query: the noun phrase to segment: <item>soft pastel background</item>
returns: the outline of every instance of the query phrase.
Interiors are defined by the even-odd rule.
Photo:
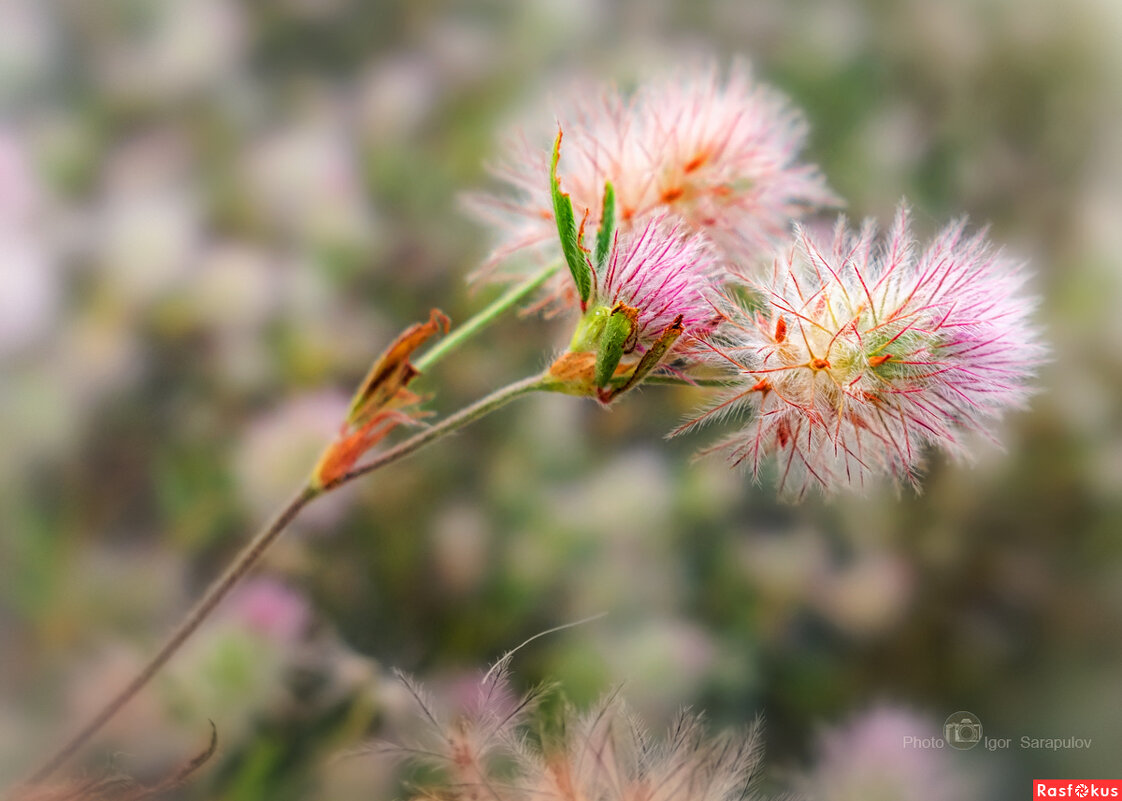
[[[370,359],[396,332],[437,305],[461,321],[492,295],[464,283],[493,240],[459,210],[458,194],[488,183],[484,165],[509,127],[578,75],[629,84],[666,66],[741,55],[806,109],[813,131],[809,151],[857,217],[887,218],[900,196],[910,197],[923,235],[964,212],[1034,268],[1053,359],[1030,411],[1013,415],[972,467],[933,459],[922,495],[884,493],[790,507],[715,460],[689,461],[706,434],[665,443],[661,438],[698,400],[687,390],[651,388],[608,413],[568,397],[534,397],[308,511],[243,591],[73,767],[87,776],[117,769],[150,781],[201,748],[215,720],[221,752],[177,798],[252,801],[389,799],[403,792],[382,762],[339,756],[370,738],[408,728],[413,712],[389,669],[409,670],[441,696],[454,697],[487,664],[537,631],[602,611],[606,618],[532,643],[514,661],[518,684],[551,680],[582,705],[617,685],[656,730],[683,704],[705,709],[715,728],[764,719],[769,781],[826,801],[879,798],[1026,798],[1033,777],[1118,777],[1122,738],[1122,434],[1122,10],[1114,0],[887,0],[421,2],[170,0],[0,0],[0,786],[9,783],[124,680],[233,551],[298,482]],[[450,410],[544,364],[565,324],[510,317],[424,379],[435,409]],[[1007,751],[902,751],[902,736],[940,734],[945,716],[962,708],[979,715],[989,736],[1014,738]],[[1048,752],[1017,749],[1020,736],[1093,738],[1091,749]]]

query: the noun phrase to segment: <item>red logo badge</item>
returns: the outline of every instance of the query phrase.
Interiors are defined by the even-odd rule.
[[[1035,779],[1033,785],[1033,799],[1053,798],[1074,799],[1094,799],[1107,798],[1122,799],[1122,780],[1098,780],[1084,779],[1080,780],[1064,779],[1051,779],[1047,780]]]

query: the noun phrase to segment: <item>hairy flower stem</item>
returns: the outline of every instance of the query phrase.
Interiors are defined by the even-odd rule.
[[[501,315],[520,302],[539,288],[560,269],[561,264],[555,263],[505,292],[489,305],[477,313],[464,323],[456,328],[422,356],[413,365],[420,371],[424,372],[466,341],[477,334]]]
[[[71,738],[25,781],[25,785],[36,785],[47,779],[74,755],[107,723],[140,692],[209,616],[234,587],[249,573],[268,549],[296,517],[303,508],[317,497],[398,460],[500,408],[518,397],[547,388],[543,376],[535,375],[504,387],[453,414],[374,458],[368,463],[352,470],[321,489],[305,486],[288,501],[274,519],[242,548],[221,576],[214,581],[143,669]]]
[[[723,378],[703,378],[689,379],[667,374],[648,375],[642,383],[648,385],[680,386],[706,388],[720,388],[728,385],[728,380]],[[618,380],[614,380],[613,385],[622,385],[626,379],[622,377]]]

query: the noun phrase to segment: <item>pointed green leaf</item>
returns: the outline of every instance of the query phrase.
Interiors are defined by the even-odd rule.
[[[596,248],[595,254],[597,270],[603,270],[608,257],[615,228],[615,198],[613,185],[606,181],[603,199],[600,226],[597,233]]]
[[[597,387],[605,387],[613,377],[634,329],[633,318],[635,310],[622,304],[617,304],[606,321],[600,339],[595,368],[595,382]]]
[[[563,253],[577,288],[583,306],[588,301],[592,291],[592,282],[591,269],[582,252],[572,203],[569,195],[561,192],[557,171],[562,133],[559,129],[553,151],[550,172],[550,185],[555,217]]]

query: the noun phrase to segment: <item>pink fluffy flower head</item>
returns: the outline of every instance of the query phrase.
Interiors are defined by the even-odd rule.
[[[655,368],[662,366],[671,353],[685,357],[696,338],[710,332],[717,319],[708,296],[718,268],[707,239],[678,222],[660,217],[652,218],[641,231],[617,229],[615,192],[611,182],[604,183],[599,224],[590,246],[585,246],[586,214],[578,226],[572,196],[562,191],[557,172],[562,135],[559,131],[554,147],[549,182],[560,248],[572,280],[565,297],[573,297],[582,313],[567,351],[549,368],[549,382],[555,391],[594,396],[605,404],[642,381]],[[634,353],[636,360],[623,359]]]
[[[637,310],[636,338],[641,346],[648,346],[669,325],[678,319],[687,336],[696,337],[708,332],[718,319],[709,297],[719,272],[717,258],[703,236],[690,232],[681,223],[669,224],[656,217],[638,232],[617,235],[604,269],[594,272],[596,302],[609,308],[621,303]]]
[[[681,224],[655,218],[639,231],[615,232],[603,258],[592,260],[581,251],[577,257],[588,272],[588,297],[578,299],[583,312],[566,353],[550,369],[561,390],[578,394],[594,394],[606,403],[636,384],[657,367],[673,360],[686,367],[697,358],[699,338],[710,333],[719,320],[710,298],[720,264],[706,238]]]
[[[769,250],[788,230],[790,220],[815,207],[838,205],[838,198],[829,190],[816,167],[797,162],[808,132],[803,116],[775,89],[755,82],[745,64],[737,62],[724,82],[715,67],[660,84],[651,84],[639,92],[636,101],[642,132],[640,150],[647,154],[648,177],[635,176],[635,213],[641,216],[659,208],[669,208],[706,233],[735,261],[753,260]]]
[[[566,136],[566,147],[557,174],[572,200],[576,218],[599,226],[605,182],[614,184],[621,231],[641,231],[652,218],[680,218],[690,229],[707,235],[726,262],[745,262],[764,254],[787,229],[790,220],[811,208],[838,203],[816,167],[797,162],[808,131],[801,115],[779,92],[755,82],[745,64],[735,63],[724,80],[716,67],[680,73],[642,86],[628,96],[614,89],[582,94],[597,99],[576,101],[557,118]],[[549,155],[543,142],[532,142],[524,136],[512,143],[507,161],[494,169],[496,176],[514,190],[512,194],[475,196],[473,206],[485,218],[506,228],[509,233],[481,270],[487,276],[512,254],[530,249],[550,259],[554,240],[554,215],[548,191]],[[556,297],[560,283],[552,285]]]
[[[1035,302],[1021,292],[1026,278],[1020,266],[989,247],[984,232],[967,236],[963,220],[947,226],[926,248],[919,250],[909,230],[908,210],[902,204],[886,242],[875,248],[875,226],[870,222],[853,232],[840,219],[831,242],[796,227],[794,246],[776,262],[772,279],[753,286],[763,306],[751,312],[730,301],[723,307],[729,324],[709,342],[714,360],[735,373],[730,393],[690,425],[725,413],[748,412],[751,419],[745,428],[719,444],[736,463],[747,462],[757,474],[769,455],[777,457],[780,487],[801,495],[811,484],[826,489],[862,486],[872,474],[887,473],[915,484],[926,446],[936,446],[963,456],[962,436],[967,430],[982,431],[1007,409],[1020,406],[1030,393],[1028,380],[1045,355],[1029,318]]]

